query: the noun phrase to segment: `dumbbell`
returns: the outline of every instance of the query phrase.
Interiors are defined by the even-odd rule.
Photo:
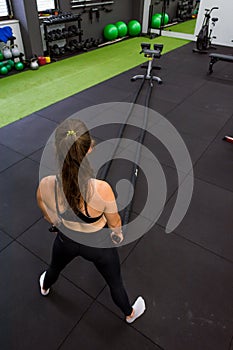
[[[56,40],[57,36],[56,30],[52,30],[50,33],[52,42],[53,41]]]
[[[93,40],[95,39],[93,39],[92,43],[92,47],[97,47],[98,45],[98,39]]]
[[[74,49],[77,49],[78,42],[77,39],[74,39],[70,41],[70,45],[72,45],[76,48]]]
[[[68,32],[66,28],[62,28],[62,33],[64,38],[67,38],[68,36]]]
[[[92,47],[94,47],[95,43],[95,41],[93,37],[92,36],[89,40],[90,49]]]
[[[77,46],[77,50],[82,50],[82,43],[80,42],[78,42],[76,48]]]
[[[58,40],[62,38],[62,31],[60,29],[56,29],[55,32],[55,40]]]
[[[84,48],[88,50],[91,46],[90,43],[89,39],[85,39],[87,40],[84,42]]]
[[[75,51],[76,48],[71,42],[70,47],[70,51]]]
[[[60,53],[60,49],[58,45],[56,44],[52,46],[52,51],[54,55],[58,56]]]
[[[105,41],[101,38],[99,38],[98,41],[98,45],[100,45]]]
[[[60,55],[64,55],[65,53],[65,48],[63,47],[59,47]]]
[[[64,47],[63,47],[66,52],[70,51],[69,46],[68,44],[65,44]]]

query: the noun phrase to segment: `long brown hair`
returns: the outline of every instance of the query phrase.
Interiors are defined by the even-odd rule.
[[[74,119],[67,119],[57,127],[55,134],[55,142],[60,172],[58,179],[68,204],[75,213],[83,203],[83,201],[87,201],[90,194],[90,186],[88,186],[88,180],[93,177],[92,170],[88,161],[85,157],[92,144],[92,140],[89,132],[86,126],[82,121]],[[82,171],[80,171],[80,166],[82,162]]]

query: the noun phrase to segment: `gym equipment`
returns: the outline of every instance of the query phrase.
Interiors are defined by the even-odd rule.
[[[154,44],[154,50],[150,50],[150,43],[141,43],[141,52],[139,53],[144,53],[149,59],[149,73],[147,69],[147,74],[133,77],[131,80],[134,81],[136,77],[142,78],[142,82],[132,101],[131,106],[125,121],[122,125],[117,136],[117,141],[115,145],[111,159],[101,171],[99,178],[106,179],[108,173],[110,169],[113,159],[114,159],[119,146],[123,135],[127,125],[127,123],[132,113],[134,107],[146,80],[147,80],[147,76],[150,76],[149,80],[148,91],[145,100],[145,110],[142,128],[141,129],[141,133],[137,141],[137,145],[136,155],[132,172],[131,183],[134,188],[135,186],[139,170],[138,166],[141,155],[141,148],[144,140],[146,127],[148,122],[148,111],[149,103],[153,85],[153,80],[157,80],[160,84],[160,80],[154,79],[150,72],[154,68],[158,67],[152,67],[151,62],[155,56],[159,58],[161,54],[163,48],[163,44]],[[128,200],[129,205],[125,210],[122,219],[123,226],[128,223],[132,204],[132,199]]]
[[[20,56],[20,52],[18,48],[18,45],[14,44],[10,46],[11,52],[13,57],[19,57]]]
[[[60,54],[60,49],[58,45],[56,44],[54,44],[51,48],[50,46],[50,50],[52,54],[52,55],[57,56],[61,55]],[[39,64],[40,66],[40,61]]]
[[[7,62],[11,67],[12,69],[14,66],[14,61],[10,59],[10,60],[7,61]]]
[[[77,35],[78,42],[81,43],[82,39],[83,32],[81,26],[82,19],[80,14],[75,14],[63,12],[56,16],[51,16],[43,20],[42,22],[44,30],[44,36],[46,47],[44,54],[51,57],[53,60],[53,57],[60,57],[68,52],[71,53],[76,50],[76,46],[69,43],[69,38],[73,38]],[[54,43],[59,40],[63,41],[59,43]],[[68,27],[68,23],[71,22]],[[60,28],[57,28],[58,24]]]
[[[46,60],[44,56],[38,56],[38,58],[37,58],[39,66],[45,65],[46,64]]]
[[[45,19],[44,18],[42,22],[48,24],[56,24],[60,23],[76,21],[76,20],[80,19],[80,14],[73,14],[69,12],[66,12],[56,15],[49,16],[49,17]]]
[[[35,70],[37,70],[39,67],[37,58],[32,58],[30,64],[30,69]]]
[[[153,5],[151,0],[144,0],[143,24],[143,26],[142,30],[144,34],[145,32],[149,38],[152,39],[154,38],[162,35],[162,31],[165,25],[167,25],[169,20],[169,17],[167,13],[167,8],[169,7],[170,1],[171,0],[156,0],[154,4]],[[155,5],[161,4],[159,3],[162,2],[162,9],[160,5],[159,9],[155,9]],[[156,13],[156,11],[161,11],[161,13]],[[156,31],[151,31],[154,29],[159,29]]]
[[[194,51],[192,52],[203,53],[207,53],[207,50],[211,48],[211,39],[213,28],[218,20],[218,18],[211,18],[211,14],[213,10],[215,10],[219,9],[218,7],[214,7],[210,9],[205,9],[205,11],[203,23],[199,33],[197,37],[196,44],[196,48],[192,50]],[[210,26],[210,19],[212,20],[211,27]],[[217,38],[215,37],[213,36],[213,38]]]
[[[8,61],[5,65],[6,69],[7,67],[8,72],[12,70],[12,67],[10,63],[9,65]]]
[[[151,28],[155,29],[159,29],[163,22],[163,25],[167,25],[169,21],[169,17],[167,13],[161,14],[162,13],[157,13],[153,15],[152,14],[151,21]]]
[[[105,39],[110,40],[110,41],[115,40],[118,36],[118,30],[116,26],[117,25],[111,24],[109,24],[105,26],[104,31],[104,35]]]
[[[95,6],[101,6],[102,9],[106,5],[110,5],[114,4],[114,1],[97,1],[93,3],[92,0],[89,4],[88,1],[80,1],[84,3],[82,4],[76,4],[77,2],[81,2],[79,1],[74,1],[72,2],[71,3],[71,8],[83,8]],[[105,9],[110,12],[112,10],[109,10]]]
[[[115,24],[118,30],[118,35],[120,38],[126,36],[128,31],[128,28],[125,22],[121,21],[119,21],[116,23]]]
[[[167,13],[165,13],[164,16],[164,25],[167,25],[169,21],[169,17]]]
[[[193,5],[192,16],[193,19],[197,18],[197,17],[199,10],[200,4],[200,0],[196,0],[196,2],[194,6]]]
[[[0,68],[0,74],[4,75],[8,74],[8,70],[6,66],[5,65],[1,67]]]
[[[78,27],[76,25],[72,25],[68,27],[68,36],[77,36],[78,32]]]
[[[136,20],[131,20],[130,22],[129,20],[128,27],[128,32],[130,36],[136,36],[140,34],[141,30],[141,24]]]
[[[161,19],[162,15],[160,14],[154,14],[151,18],[151,28],[155,29],[159,29],[161,25]]]
[[[233,143],[233,136],[224,136],[223,140],[229,142],[229,143]]]
[[[209,73],[210,75],[213,71],[213,66],[216,62],[221,61],[232,62],[233,64],[233,55],[227,55],[214,53],[210,53],[212,54],[209,54],[210,59],[209,68]]]
[[[23,70],[24,68],[24,64],[23,63],[19,61],[20,62],[15,63],[15,69],[19,71]]]
[[[193,0],[179,0],[177,6],[177,11],[176,16],[178,21],[180,22],[185,21],[192,18],[193,4]]]
[[[134,81],[138,79],[143,79],[150,80],[150,81],[152,85],[152,81],[156,81],[160,84],[162,84],[162,82],[161,78],[152,75],[152,70],[155,69],[160,69],[160,67],[153,67],[153,60],[156,58],[160,58],[163,47],[163,45],[161,44],[155,44],[153,45],[153,49],[151,49],[151,44],[149,43],[142,43],[141,46],[141,50],[140,54],[142,54],[143,53],[145,57],[149,60],[147,68],[147,73],[144,75],[136,75],[130,79],[133,81]]]
[[[10,46],[4,46],[2,50],[2,53],[5,59],[9,59],[12,58],[12,53],[9,47]]]

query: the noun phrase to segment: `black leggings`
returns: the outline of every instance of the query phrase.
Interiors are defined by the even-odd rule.
[[[115,303],[121,310],[126,317],[132,313],[132,309],[126,292],[123,283],[121,275],[119,256],[116,248],[98,248],[86,246],[73,241],[60,232],[59,232],[56,237],[53,245],[52,260],[48,270],[45,275],[43,288],[46,289],[50,288],[56,281],[60,273],[72,260],[78,256],[80,256],[88,260],[93,262],[97,269],[102,275],[109,286],[112,298]]]

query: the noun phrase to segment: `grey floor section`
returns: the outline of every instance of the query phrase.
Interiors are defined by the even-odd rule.
[[[135,242],[119,248],[124,282],[132,303],[139,294],[145,298],[147,308],[145,314],[132,325],[127,325],[122,314],[113,303],[107,286],[92,264],[82,259],[75,260],[65,269],[48,297],[44,298],[39,294],[38,277],[48,267],[54,235],[48,232],[48,224],[44,221],[36,203],[35,194],[39,179],[39,165],[45,144],[51,134],[62,120],[91,106],[113,102],[131,102],[140,86],[140,81],[132,83],[129,78],[143,70],[138,67],[48,107],[0,129],[0,196],[1,200],[0,221],[0,264],[1,268],[0,291],[1,308],[0,319],[0,346],[2,350],[56,349],[67,350],[77,349],[94,350],[102,349],[193,350],[233,350],[233,145],[222,140],[226,134],[233,134],[233,66],[226,62],[215,63],[213,75],[208,75],[209,56],[192,53],[193,44],[189,44],[160,57],[161,71],[155,71],[163,80],[163,85],[154,85],[149,106],[166,118],[180,134],[191,156],[194,174],[194,189],[191,203],[183,220],[172,233],[166,234],[165,229],[179,193],[187,184],[187,176],[177,169],[173,158],[164,145],[149,132],[145,134],[144,144],[152,153],[142,163],[149,167],[155,154],[163,170],[167,185],[165,207],[156,224],[152,222],[153,210],[142,218],[151,230]],[[132,220],[140,215],[148,195],[145,175],[139,171],[131,213]],[[93,134],[99,144],[119,135],[119,125],[108,125],[94,129]],[[129,169],[119,160],[110,174],[113,187],[121,177],[129,177]],[[139,140],[139,130],[131,126],[126,137],[134,141]],[[216,53],[232,54],[230,48],[218,47]],[[143,88],[138,103],[144,105],[146,92]],[[178,186],[178,170],[181,175],[181,182]],[[119,152],[119,156],[125,152],[123,147]],[[127,152],[133,152],[129,144]]]

